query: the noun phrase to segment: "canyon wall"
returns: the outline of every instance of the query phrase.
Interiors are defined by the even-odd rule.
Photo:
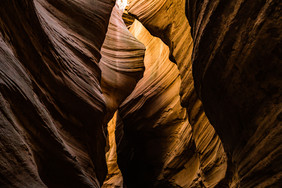
[[[123,100],[131,93],[139,79],[143,76],[145,46],[133,37],[122,20],[122,11],[118,6],[114,7],[115,1],[61,1],[45,0],[23,1],[1,1],[1,134],[1,170],[0,187],[100,187],[105,179],[107,172],[105,153],[107,133],[107,124]]]
[[[140,42],[130,33],[122,19],[123,10],[122,10],[116,5],[113,10],[111,16],[105,40],[102,47],[101,52],[102,57],[99,63],[99,66],[102,72],[101,85],[104,97],[105,97],[107,108],[106,123],[112,118],[114,113],[127,96],[131,94],[137,83],[139,79],[143,77],[143,73],[145,68],[144,65],[145,45]]]
[[[110,187],[123,186],[123,179],[121,173],[117,164],[117,160],[115,139],[116,115],[110,120],[113,116],[114,113],[126,98],[134,89],[138,80],[143,76],[144,68],[145,70],[144,64],[145,46],[140,42],[130,33],[122,19],[123,10],[117,4],[113,9],[109,23],[107,34],[101,50],[102,57],[99,63],[99,66],[102,72],[101,85],[107,108],[107,113],[104,119],[105,126],[109,121],[108,126],[109,133],[108,136],[108,145],[106,154],[108,167],[108,174],[106,180],[103,185],[103,188]]]
[[[186,14],[192,27],[191,31],[194,42],[194,49],[192,57],[194,82],[197,92],[203,103],[208,117],[221,139],[228,156],[228,171],[226,177],[217,187],[281,187],[281,165],[282,141],[281,112],[282,108],[281,93],[282,80],[281,55],[281,37],[282,29],[281,14],[282,2],[277,0],[259,0],[255,2],[250,0],[229,1],[213,0],[187,0]]]
[[[110,0],[100,1],[68,1],[38,0],[34,1],[16,0],[5,0],[0,2],[1,46],[0,82],[1,86],[1,161],[0,187],[99,187],[106,175],[105,148],[105,140],[103,124],[106,108],[105,100],[102,94],[100,83],[101,72],[98,66],[98,62],[100,58],[100,49],[103,43],[107,29],[108,22],[114,2]]]
[[[170,60],[176,64],[180,73],[181,81],[180,93],[181,101],[181,105],[186,108],[188,120],[192,127],[193,131],[193,137],[196,147],[196,152],[198,153],[200,161],[200,167],[199,172],[204,185],[204,186],[211,187],[215,186],[225,175],[227,158],[220,140],[206,116],[200,100],[198,98],[194,87],[194,83],[192,73],[192,66],[191,59],[193,48],[193,41],[190,32],[190,27],[187,19],[185,15],[185,1],[181,0],[174,1],[170,0],[144,1],[146,0],[134,0],[129,1],[128,12],[135,17],[149,30],[151,34],[160,38],[163,42],[167,44],[170,50]]]
[[[122,104],[119,109],[118,114],[120,118],[120,122],[116,126],[123,126],[123,137],[117,140],[118,159],[118,163],[124,178],[125,184],[129,187],[178,187],[176,186],[186,187],[190,185],[199,168],[199,163],[192,136],[192,130],[189,123],[186,110],[181,106],[179,93],[181,81],[177,67],[169,59],[169,48],[158,38],[151,36],[141,23],[135,20],[130,29],[134,36],[146,46],[146,50],[144,62],[145,66],[145,71],[143,77],[138,83],[134,90],[126,100]],[[120,133],[117,131],[117,139]]]
[[[281,3],[277,0],[259,0],[255,2],[250,0],[129,0],[126,12],[112,0],[0,0],[0,187],[102,187],[158,187],[162,188],[217,187],[280,187],[282,174],[281,163],[282,154],[281,121],[281,74]]]

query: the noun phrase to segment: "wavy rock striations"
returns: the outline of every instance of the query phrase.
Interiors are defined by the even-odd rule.
[[[117,5],[113,9],[109,24],[108,29],[105,40],[102,47],[101,52],[102,57],[100,61],[99,66],[102,72],[101,87],[106,101],[108,113],[106,122],[108,122],[112,117],[114,113],[125,99],[134,89],[139,79],[142,78],[144,70],[144,64],[145,46],[134,37],[129,31],[123,21],[122,17],[123,11],[119,9]]]
[[[102,188],[122,188],[124,183],[123,182],[123,177],[121,172],[117,163],[117,154],[116,149],[117,151],[115,134],[117,117],[117,113],[115,113],[112,119],[109,121],[108,126],[109,145],[109,149],[106,154],[106,158],[108,170],[108,173],[106,178],[103,184]]]
[[[107,108],[107,114],[104,122],[107,123],[119,106],[134,89],[139,79],[143,76],[144,68],[144,64],[145,46],[140,42],[130,33],[122,19],[123,9],[121,11],[117,4],[113,9],[110,20],[106,37],[101,50],[102,57],[99,63],[102,72],[101,85],[104,97],[105,97]],[[106,154],[108,167],[108,175],[103,185],[103,188],[110,187],[115,187],[122,186],[122,177],[117,164],[116,148],[115,143],[115,117],[108,123],[109,137],[109,149]]]
[[[133,0],[129,2],[128,12],[138,18],[142,23],[152,34],[161,38],[170,48],[170,59],[176,63],[181,75],[181,90],[180,88],[181,103],[187,110],[189,121],[193,129],[193,136],[200,159],[200,174],[204,185],[208,187],[213,187],[225,176],[226,166],[226,156],[222,144],[220,140],[206,116],[201,102],[198,98],[195,89],[192,74],[192,69],[191,58],[193,47],[193,43],[190,32],[190,27],[185,15],[185,1],[181,0],[176,1],[168,0],[147,1],[143,0]]]
[[[200,97],[203,102],[206,113],[223,142],[224,148],[228,155],[228,172],[226,177],[218,187],[281,187],[282,168],[281,164],[282,142],[281,112],[282,108],[281,88],[282,84],[281,75],[281,46],[282,22],[281,13],[282,3],[277,0],[259,0],[255,2],[248,0],[229,1],[213,0],[187,0],[187,16],[192,27],[192,34],[194,41],[194,49],[192,58],[193,64],[193,73],[195,81],[195,86]]]
[[[103,120],[106,110],[106,106],[100,85],[101,74],[98,65],[100,57],[100,49],[104,40],[111,11],[114,4],[113,0],[93,1],[86,1],[38,0],[34,1],[16,0],[5,0],[0,2],[1,43],[0,86],[1,94],[1,156],[0,185],[6,187],[99,187],[106,175],[105,148],[105,139],[103,127]]]
[[[64,188],[79,187],[95,188],[104,187],[157,187],[161,188],[218,187],[281,187],[282,163],[281,113],[282,107],[281,92],[282,80],[281,59],[282,3],[277,0],[228,0],[129,0],[128,13],[122,16],[122,6],[115,6],[115,0],[0,0],[0,187],[60,187]],[[119,0],[119,4],[127,1]]]
[[[168,59],[169,55],[169,48],[158,38],[154,37],[136,20],[133,24],[130,29],[134,36],[146,46],[146,50],[144,62],[146,67],[143,78],[138,83],[135,89],[119,108],[118,114],[123,124],[118,126],[123,126],[123,137],[120,137],[119,127],[117,128],[118,156],[118,163],[123,175],[125,183],[128,187],[186,187],[190,185],[199,168],[199,164],[195,147],[192,137],[192,130],[187,118],[187,114],[185,109],[181,107],[179,92],[181,81],[177,67]]]

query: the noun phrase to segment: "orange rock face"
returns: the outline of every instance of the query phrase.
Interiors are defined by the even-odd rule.
[[[113,0],[0,0],[0,188],[46,187],[63,188],[77,187],[98,188],[114,188],[118,187],[137,188],[157,187],[161,188],[230,187],[281,187],[282,158],[281,117],[282,104],[281,95],[281,35],[282,31],[281,12],[282,4],[277,0],[132,0],[118,0],[116,6]]]
[[[100,61],[99,66],[102,72],[101,87],[106,101],[108,113],[106,123],[110,120],[114,113],[125,99],[134,89],[138,80],[143,77],[144,67],[144,62],[145,46],[134,37],[129,31],[123,21],[122,18],[123,11],[118,8],[118,6],[115,6],[112,12],[108,29],[105,40],[102,47],[101,52],[102,57]]]
[[[198,98],[194,87],[194,83],[192,75],[192,68],[191,59],[193,48],[193,41],[190,32],[190,27],[187,19],[185,15],[185,1],[181,0],[175,1],[170,0],[162,1],[163,0],[155,1],[140,1],[134,0],[129,2],[128,11],[139,19],[150,32],[154,35],[161,38],[170,48],[170,59],[177,64],[181,78],[181,84],[180,93],[182,106],[186,108],[189,122],[192,126],[193,130],[193,135],[200,161],[200,167],[199,172],[204,185],[213,187],[225,176],[226,166],[226,156],[220,140],[206,116],[200,100]],[[154,13],[156,10],[158,13]]]
[[[118,113],[123,124],[123,138],[117,139],[118,145],[118,163],[124,178],[125,183],[130,187],[172,186],[177,185],[184,187],[190,185],[199,168],[199,164],[195,147],[192,137],[192,128],[188,122],[186,110],[180,104],[180,98],[179,93],[181,81],[178,70],[176,65],[169,60],[169,48],[158,38],[154,37],[136,20],[130,28],[130,30],[136,38],[146,46],[146,50],[144,62],[145,66],[144,76],[138,83],[134,90],[120,107]],[[185,175],[185,181],[182,180]],[[117,131],[117,135],[121,134]]]
[[[108,174],[103,184],[102,188],[122,187],[123,187],[123,177],[121,172],[117,163],[116,141],[115,136],[116,125],[117,117],[117,113],[115,113],[113,117],[109,122],[108,124],[109,142],[109,149],[106,154],[107,165],[108,169]]]
[[[102,74],[101,85],[107,106],[107,114],[104,123],[108,122],[118,108],[125,99],[134,89],[138,80],[143,76],[144,68],[144,64],[145,46],[134,37],[128,30],[122,19],[123,10],[122,10],[116,5],[113,10],[111,16],[106,37],[101,50],[102,57],[98,66],[101,68]],[[108,123],[109,139],[108,137],[109,144],[109,148],[106,154],[108,167],[108,175],[106,180],[103,185],[103,188],[109,187],[122,186],[123,184],[123,179],[118,167],[117,160],[115,138],[116,116]]]

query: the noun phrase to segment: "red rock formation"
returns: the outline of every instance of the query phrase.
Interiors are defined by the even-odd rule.
[[[126,184],[129,188],[144,187],[186,187],[281,187],[281,155],[282,151],[281,126],[281,54],[281,13],[282,4],[277,0],[228,0],[129,0],[128,12],[140,21],[131,25],[134,19],[128,14],[124,15],[125,25],[121,18],[122,11],[114,8],[115,0],[0,0],[0,187],[86,187],[99,188],[105,179],[107,172],[105,153],[107,158],[109,172],[104,187],[122,187],[122,178],[116,162],[118,161]],[[107,138],[106,125],[118,108],[119,112],[109,124],[109,149],[106,144]],[[116,155],[113,133],[116,124],[117,155]],[[144,44],[147,49],[144,61],[146,69],[143,76]],[[128,31],[127,26],[133,34]]]
[[[187,0],[187,15],[192,26],[192,34],[194,41],[194,49],[192,58],[193,64],[193,73],[195,81],[195,86],[208,116],[220,137],[228,154],[228,174],[218,187],[281,187],[281,162],[282,144],[281,113],[282,105],[281,90],[282,83],[281,78],[281,35],[282,31],[281,12],[281,2],[277,0],[259,0],[255,2],[250,0],[229,1],[213,0]]]
[[[107,28],[108,21],[114,2],[110,0],[98,1],[81,1],[41,0],[31,1],[19,0],[15,1],[9,0],[0,2],[1,44],[1,67],[0,71],[1,95],[1,172],[0,185],[6,187],[98,187],[106,176],[105,149],[105,139],[102,124],[105,113],[106,107],[100,86],[100,70],[97,64],[100,57],[99,50],[102,45]]]
[[[108,174],[103,184],[102,188],[116,188],[123,187],[123,177],[121,172],[117,163],[116,143],[115,134],[116,126],[117,114],[116,112],[113,118],[112,118],[108,124],[109,142],[109,149],[106,154],[107,165],[108,169]]]
[[[144,68],[144,62],[145,46],[134,37],[128,30],[122,19],[123,10],[120,10],[116,5],[112,12],[108,29],[106,37],[102,47],[101,52],[102,57],[100,61],[99,66],[101,68],[102,74],[101,86],[106,102],[108,114],[107,122],[110,120],[114,113],[125,99],[134,89],[138,80],[143,76]]]
[[[138,18],[152,34],[159,37],[169,46],[171,55],[170,54],[170,59],[176,63],[181,75],[181,86],[180,93],[182,106],[186,108],[188,115],[189,121],[193,128],[193,135],[200,158],[201,177],[205,186],[214,186],[224,177],[226,168],[226,157],[221,142],[205,114],[201,102],[198,98],[194,88],[194,84],[192,74],[192,69],[191,58],[193,47],[193,43],[190,32],[190,27],[185,15],[185,1],[181,0],[176,1],[168,0],[147,1],[143,0],[133,0],[129,2],[128,12]]]
[[[138,80],[143,76],[144,68],[144,62],[145,46],[137,40],[135,38],[128,30],[122,19],[123,10],[122,10],[116,5],[112,12],[105,40],[102,47],[101,52],[102,57],[99,64],[102,72],[101,86],[107,107],[107,114],[104,122],[108,122],[120,105],[133,90]],[[107,152],[108,176],[103,185],[104,188],[109,187],[122,186],[122,177],[117,164],[116,148],[115,143],[115,118],[113,118],[108,125],[109,135],[109,151]]]
[[[186,187],[190,185],[195,176],[199,168],[199,164],[195,147],[192,137],[192,130],[187,118],[187,114],[185,109],[181,107],[179,93],[181,81],[177,67],[168,59],[169,55],[169,48],[158,38],[154,37],[136,20],[133,24],[130,29],[134,36],[146,46],[146,50],[144,62],[145,64],[145,70],[143,78],[139,81],[135,89],[119,108],[119,115],[124,127],[124,134],[122,138],[118,139],[118,162],[124,178],[125,183],[129,187],[178,187],[176,186]],[[121,133],[117,132],[117,137]]]

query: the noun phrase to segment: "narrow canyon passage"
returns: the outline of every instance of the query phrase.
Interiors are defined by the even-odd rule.
[[[281,119],[282,109],[281,90],[282,86],[281,47],[282,20],[281,15],[282,2],[276,0],[229,0],[75,0],[1,0],[0,5],[0,188],[50,187],[55,188],[85,187],[90,188],[190,188],[281,187],[282,173],[282,134]]]
[[[184,187],[193,186],[214,186],[224,177],[226,168],[226,157],[220,141],[215,135],[214,130],[208,122],[200,126],[195,124],[193,135],[192,128],[188,120],[186,109],[181,106],[179,97],[181,80],[177,66],[169,60],[169,49],[161,40],[151,35],[144,27],[141,23],[127,13],[123,13],[123,18],[132,35],[145,45],[146,49],[144,61],[145,69],[143,77],[137,84],[134,90],[121,106],[118,113],[121,120],[116,131],[118,142],[118,157],[114,154],[112,158],[108,158],[108,167],[114,170],[107,175],[113,178],[106,181],[103,187],[110,187],[118,184],[114,181],[116,178],[120,179],[121,175],[117,170],[117,164],[112,164],[118,159],[120,165],[126,181],[130,181],[126,185],[133,187],[148,187],[157,186],[161,187],[165,186],[169,187],[180,186]],[[108,32],[111,31],[111,25],[114,21],[111,17]],[[112,155],[114,151],[110,149],[106,156]],[[123,62],[114,62],[116,67],[120,66],[118,64]],[[204,177],[208,171],[209,178]],[[190,43],[191,37],[186,41]],[[177,159],[182,161],[177,164]],[[105,44],[109,38],[106,37]],[[117,78],[112,80],[118,82]],[[200,118],[203,124],[203,117]],[[182,14],[184,18],[184,8]],[[182,156],[181,159],[176,156]],[[114,141],[113,137],[110,142]],[[131,155],[131,159],[127,158]],[[125,135],[121,137],[118,135]],[[188,51],[192,50],[187,48]]]

